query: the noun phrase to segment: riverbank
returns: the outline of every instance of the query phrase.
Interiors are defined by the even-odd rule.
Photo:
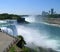
[[[16,51],[28,52],[58,52],[56,51],[51,48],[37,47],[38,48],[34,49],[24,46],[23,48],[18,47],[16,44],[12,44],[14,45],[9,49],[9,52],[14,52],[14,51],[18,52]]]
[[[42,23],[49,25],[56,26],[56,27],[60,27],[60,18],[45,18]]]
[[[22,48],[23,49],[16,47],[18,46],[14,45],[10,48],[9,52],[19,51],[26,52],[58,52],[50,48],[47,48],[49,49],[40,47],[39,48],[34,50],[34,49],[26,47]]]

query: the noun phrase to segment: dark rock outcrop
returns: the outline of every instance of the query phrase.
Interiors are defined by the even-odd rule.
[[[19,23],[30,23],[26,21],[25,22],[25,18],[18,18],[17,21]]]

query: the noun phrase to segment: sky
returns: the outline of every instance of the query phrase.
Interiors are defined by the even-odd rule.
[[[60,0],[0,0],[0,13],[4,13],[17,14],[21,15],[22,14],[41,14],[42,11],[48,11],[52,8],[54,8],[54,10],[58,13],[60,13],[60,5],[59,7],[60,3]]]

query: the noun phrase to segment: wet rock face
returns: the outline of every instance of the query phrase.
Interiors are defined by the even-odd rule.
[[[21,18],[17,19],[18,24],[19,23],[21,23],[25,22],[25,18]]]
[[[18,21],[16,22],[20,23],[24,23],[25,22],[25,18],[20,18],[16,20]]]
[[[25,22],[25,18],[18,18],[17,21],[17,23],[30,23],[26,21]]]

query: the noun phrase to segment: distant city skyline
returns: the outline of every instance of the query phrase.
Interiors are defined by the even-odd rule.
[[[41,14],[43,10],[44,11],[48,11],[47,12],[52,8],[54,8],[54,10],[58,13],[60,13],[60,9],[59,4],[60,6],[60,0],[0,0],[0,13],[5,13],[16,14],[20,15],[25,14],[31,14],[29,15],[34,14]]]

